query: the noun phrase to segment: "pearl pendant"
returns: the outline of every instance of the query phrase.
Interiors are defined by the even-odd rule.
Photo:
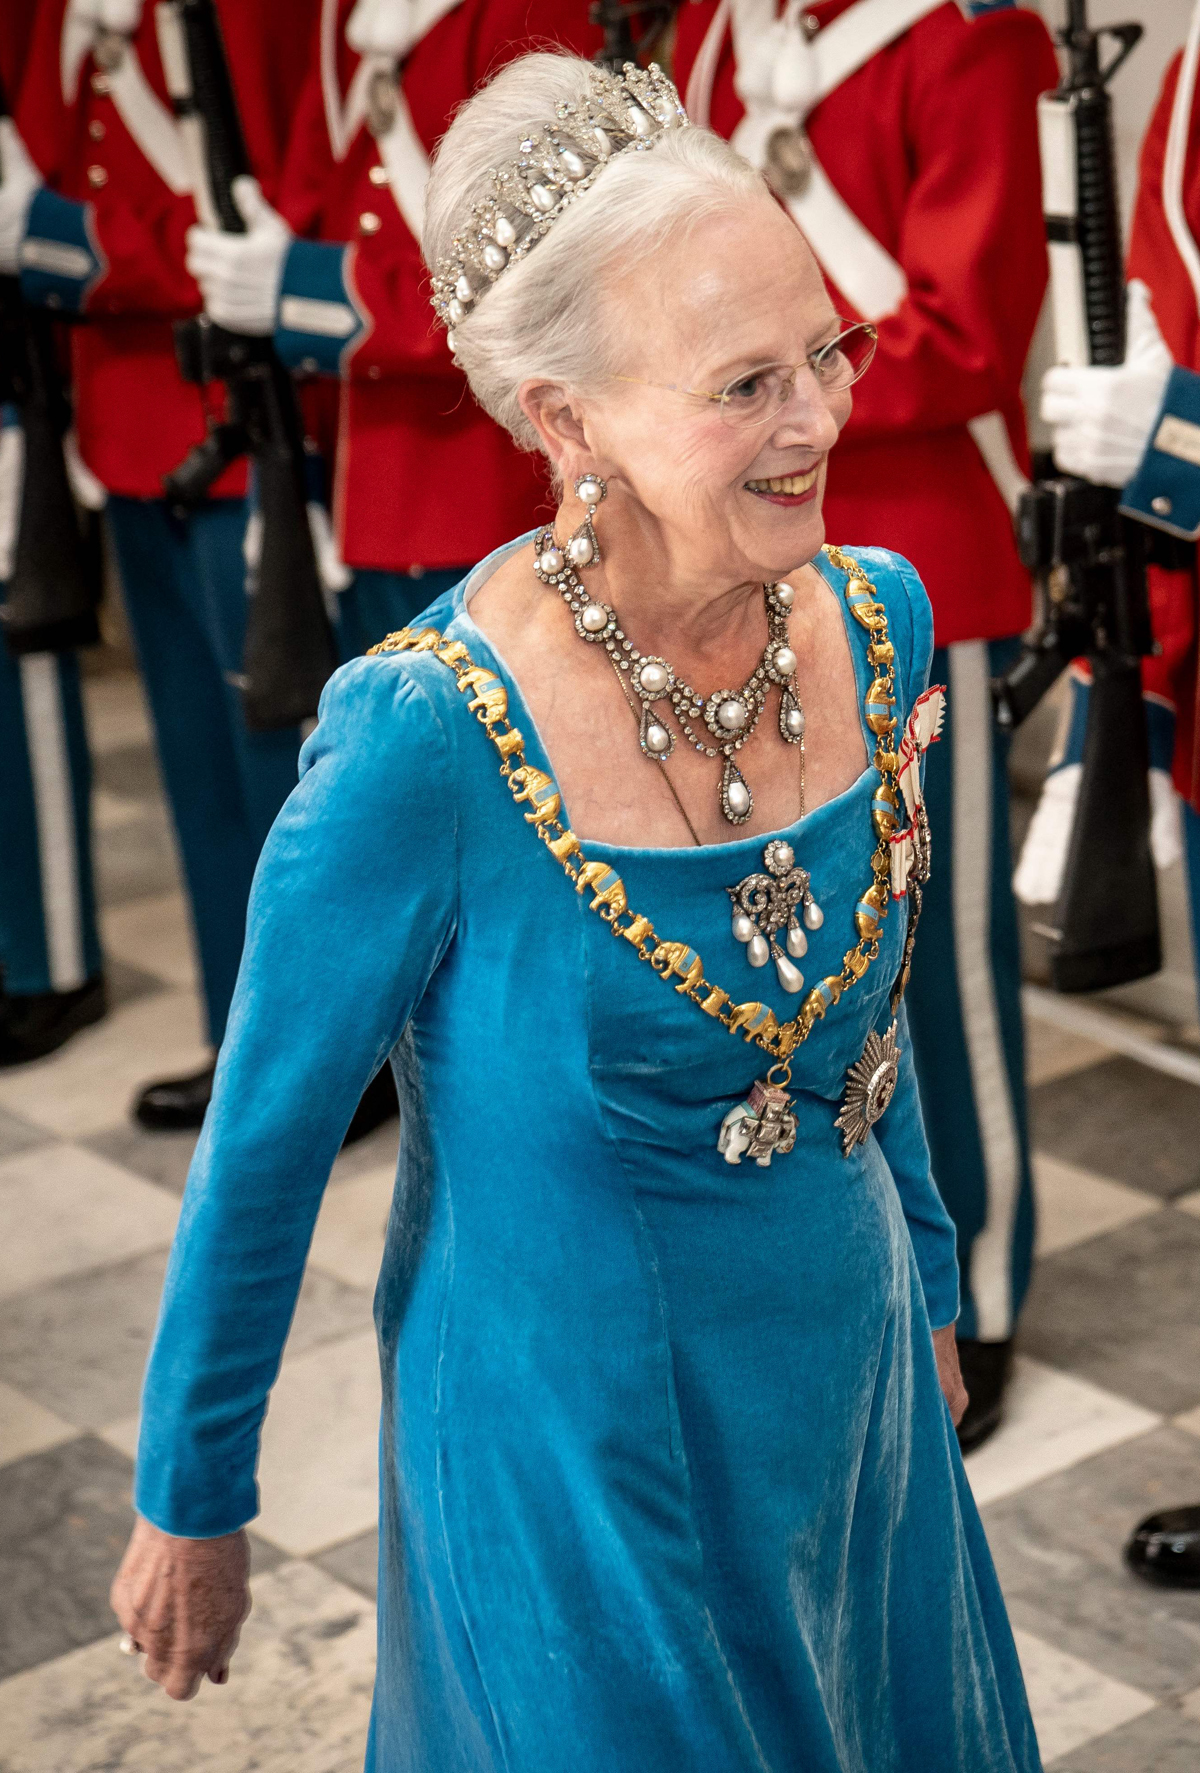
[[[804,903],[803,919],[805,926],[811,931],[815,931],[823,925],[824,919],[824,913],[814,899],[810,898]]]
[[[758,968],[766,965],[770,955],[770,950],[766,939],[760,934],[754,934],[747,946],[747,957],[751,966]]]
[[[785,608],[790,608],[794,602],[794,588],[785,583],[779,583],[774,588],[775,600]]]
[[[454,296],[449,302],[447,308],[448,316],[455,326],[459,325],[466,317],[467,310],[461,300]]]
[[[793,923],[788,928],[786,942],[788,953],[798,959],[806,954],[808,945],[807,937],[803,928],[798,924]]]
[[[652,723],[647,726],[645,734],[645,741],[647,749],[656,754],[662,754],[667,752],[671,745],[671,737],[667,730],[657,723]]]
[[[793,994],[801,990],[804,983],[804,975],[784,956],[778,953],[775,957],[776,971],[780,985],[787,992]]]
[[[669,686],[670,674],[666,667],[656,662],[648,662],[642,666],[638,674],[638,683],[643,692],[652,697],[661,697]]]
[[[564,172],[570,180],[576,181],[584,177],[586,172],[586,166],[582,159],[574,150],[568,148],[560,150],[560,162]]]
[[[787,711],[786,720],[788,734],[798,737],[804,732],[804,714],[799,708],[792,708]]]
[[[468,304],[474,299],[474,289],[466,275],[462,272],[455,283],[455,295],[461,303]]]
[[[594,546],[588,534],[577,534],[570,539],[567,548],[567,554],[573,566],[584,567],[591,563],[594,556]]]
[[[553,192],[545,184],[537,183],[530,187],[530,197],[536,208],[544,214],[548,212],[554,208],[557,200]]]
[[[729,785],[726,796],[730,810],[736,817],[744,815],[749,811],[750,799],[749,792],[744,783],[738,780],[734,780]]]
[[[740,731],[746,723],[747,716],[745,707],[738,701],[731,699],[720,703],[717,712],[717,721],[726,730],[732,732]]]
[[[757,932],[755,922],[747,913],[734,913],[732,921],[732,933],[735,939],[742,943],[748,943]]]
[[[608,625],[608,614],[604,607],[595,603],[589,603],[583,610],[580,617],[581,624],[586,631],[593,634],[601,633]]]
[[[564,557],[562,552],[556,545],[543,551],[539,558],[539,568],[546,576],[554,576],[562,571],[564,564]]]
[[[493,229],[494,238],[502,248],[510,249],[516,242],[516,228],[510,219],[504,215],[497,216]]]
[[[794,652],[789,646],[781,646],[775,652],[772,659],[772,663],[776,672],[781,676],[788,677],[795,672],[797,660]]]
[[[604,496],[604,489],[598,481],[591,477],[585,477],[579,481],[576,488],[578,495],[584,503],[593,506],[598,504]]]
[[[504,248],[491,239],[484,247],[481,255],[484,266],[494,274],[498,274],[504,269],[508,262],[508,255]]]

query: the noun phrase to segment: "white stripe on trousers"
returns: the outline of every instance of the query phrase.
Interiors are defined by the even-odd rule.
[[[58,656],[49,652],[22,656],[19,662],[26,737],[36,815],[41,891],[47,958],[51,987],[57,991],[70,991],[86,983],[74,805]]]
[[[976,1335],[983,1341],[1003,1340],[1012,1333],[1012,1247],[1021,1176],[1020,1142],[1000,1028],[992,968],[991,915],[993,861],[1007,869],[1008,857],[993,858],[993,723],[987,643],[969,640],[948,647],[952,766],[952,891],[954,938],[961,1014],[983,1157],[986,1191],[986,1220],[971,1247],[969,1283],[976,1312]]]

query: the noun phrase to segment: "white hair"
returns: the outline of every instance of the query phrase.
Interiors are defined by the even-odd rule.
[[[767,189],[759,174],[725,142],[704,128],[691,127],[664,132],[648,152],[623,154],[606,167],[594,185],[564,212],[530,253],[505,271],[455,330],[455,356],[481,406],[526,449],[539,450],[542,441],[519,405],[516,391],[528,380],[545,379],[583,391],[619,372],[618,344],[606,322],[602,293],[612,275],[645,260],[679,231],[723,209],[738,208]],[[510,63],[463,105],[437,148],[427,189],[423,249],[431,267],[449,254],[474,205],[488,190],[490,170],[516,157],[522,139],[553,120],[558,102],[580,102],[588,96],[592,64],[567,54],[538,52]]]

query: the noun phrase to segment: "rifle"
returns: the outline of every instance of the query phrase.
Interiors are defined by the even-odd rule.
[[[1006,731],[1017,727],[1073,659],[1085,654],[1092,672],[1080,788],[1053,932],[1051,984],[1062,993],[1100,990],[1152,974],[1161,968],[1157,886],[1150,846],[1149,758],[1139,661],[1153,649],[1147,588],[1145,530],[1119,512],[1121,491],[1053,473],[1034,482],[1019,501],[1016,521],[1019,556],[1036,577],[1043,616],[1011,670],[992,685],[998,722]],[[1057,361],[1068,364],[1118,364],[1124,358],[1125,296],[1109,84],[1143,33],[1139,23],[1088,28],[1085,0],[1067,0],[1067,24],[1057,37],[1067,54],[1067,70],[1055,92],[1039,99],[1039,129]],[[1105,37],[1116,40],[1116,52],[1102,66],[1099,47]]]
[[[589,21],[604,30],[604,45],[594,58],[597,63],[620,74],[627,62],[638,62],[639,58],[651,56],[667,31],[676,10],[677,0],[592,0],[589,10]],[[635,21],[641,28],[636,38],[633,29]]]
[[[246,454],[253,459],[263,541],[254,594],[249,598],[241,684],[246,723],[254,731],[294,726],[314,715],[322,687],[338,662],[318,571],[307,512],[304,430],[294,384],[268,338],[237,335],[201,316],[175,325],[176,352],[183,378],[205,388],[218,381],[225,383],[227,420],[209,425],[207,436],[163,482],[168,498],[185,510],[198,504],[225,467]],[[251,171],[214,0],[163,0],[155,14],[166,82],[192,166],[194,201],[202,224],[238,234],[246,229],[231,192],[234,178]]]
[[[98,614],[102,578],[98,528],[93,517],[83,530],[71,490],[62,445],[72,419],[71,407],[59,361],[55,321],[49,312],[24,304],[17,276],[0,276],[0,401],[18,408],[23,436],[23,464],[16,548],[0,617],[9,651],[15,656],[39,652],[65,651],[99,642]],[[7,99],[0,87],[0,116],[10,116]]]

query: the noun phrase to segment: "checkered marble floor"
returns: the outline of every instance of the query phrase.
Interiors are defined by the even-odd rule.
[[[359,1773],[369,1708],[373,1649],[377,1372],[369,1312],[396,1156],[394,1129],[384,1129],[337,1161],[263,1442],[261,1515],[253,1526],[254,1606],[228,1687],[175,1707],[119,1656],[106,1592],[131,1521],[129,1490],[140,1376],[193,1139],[141,1134],[127,1119],[129,1095],[147,1079],[203,1060],[185,915],[137,685],[115,675],[89,683],[104,929],[115,1008],[52,1059],[0,1077],[0,1773]],[[1047,1766],[1059,1773],[1195,1773],[1200,1764],[1200,1596],[1152,1591],[1124,1573],[1118,1552],[1129,1526],[1150,1508],[1200,1498],[1200,1093],[1075,1036],[1033,1025],[1030,1058],[1042,1256],[1024,1324],[1009,1422],[968,1464],[1011,1611]]]

